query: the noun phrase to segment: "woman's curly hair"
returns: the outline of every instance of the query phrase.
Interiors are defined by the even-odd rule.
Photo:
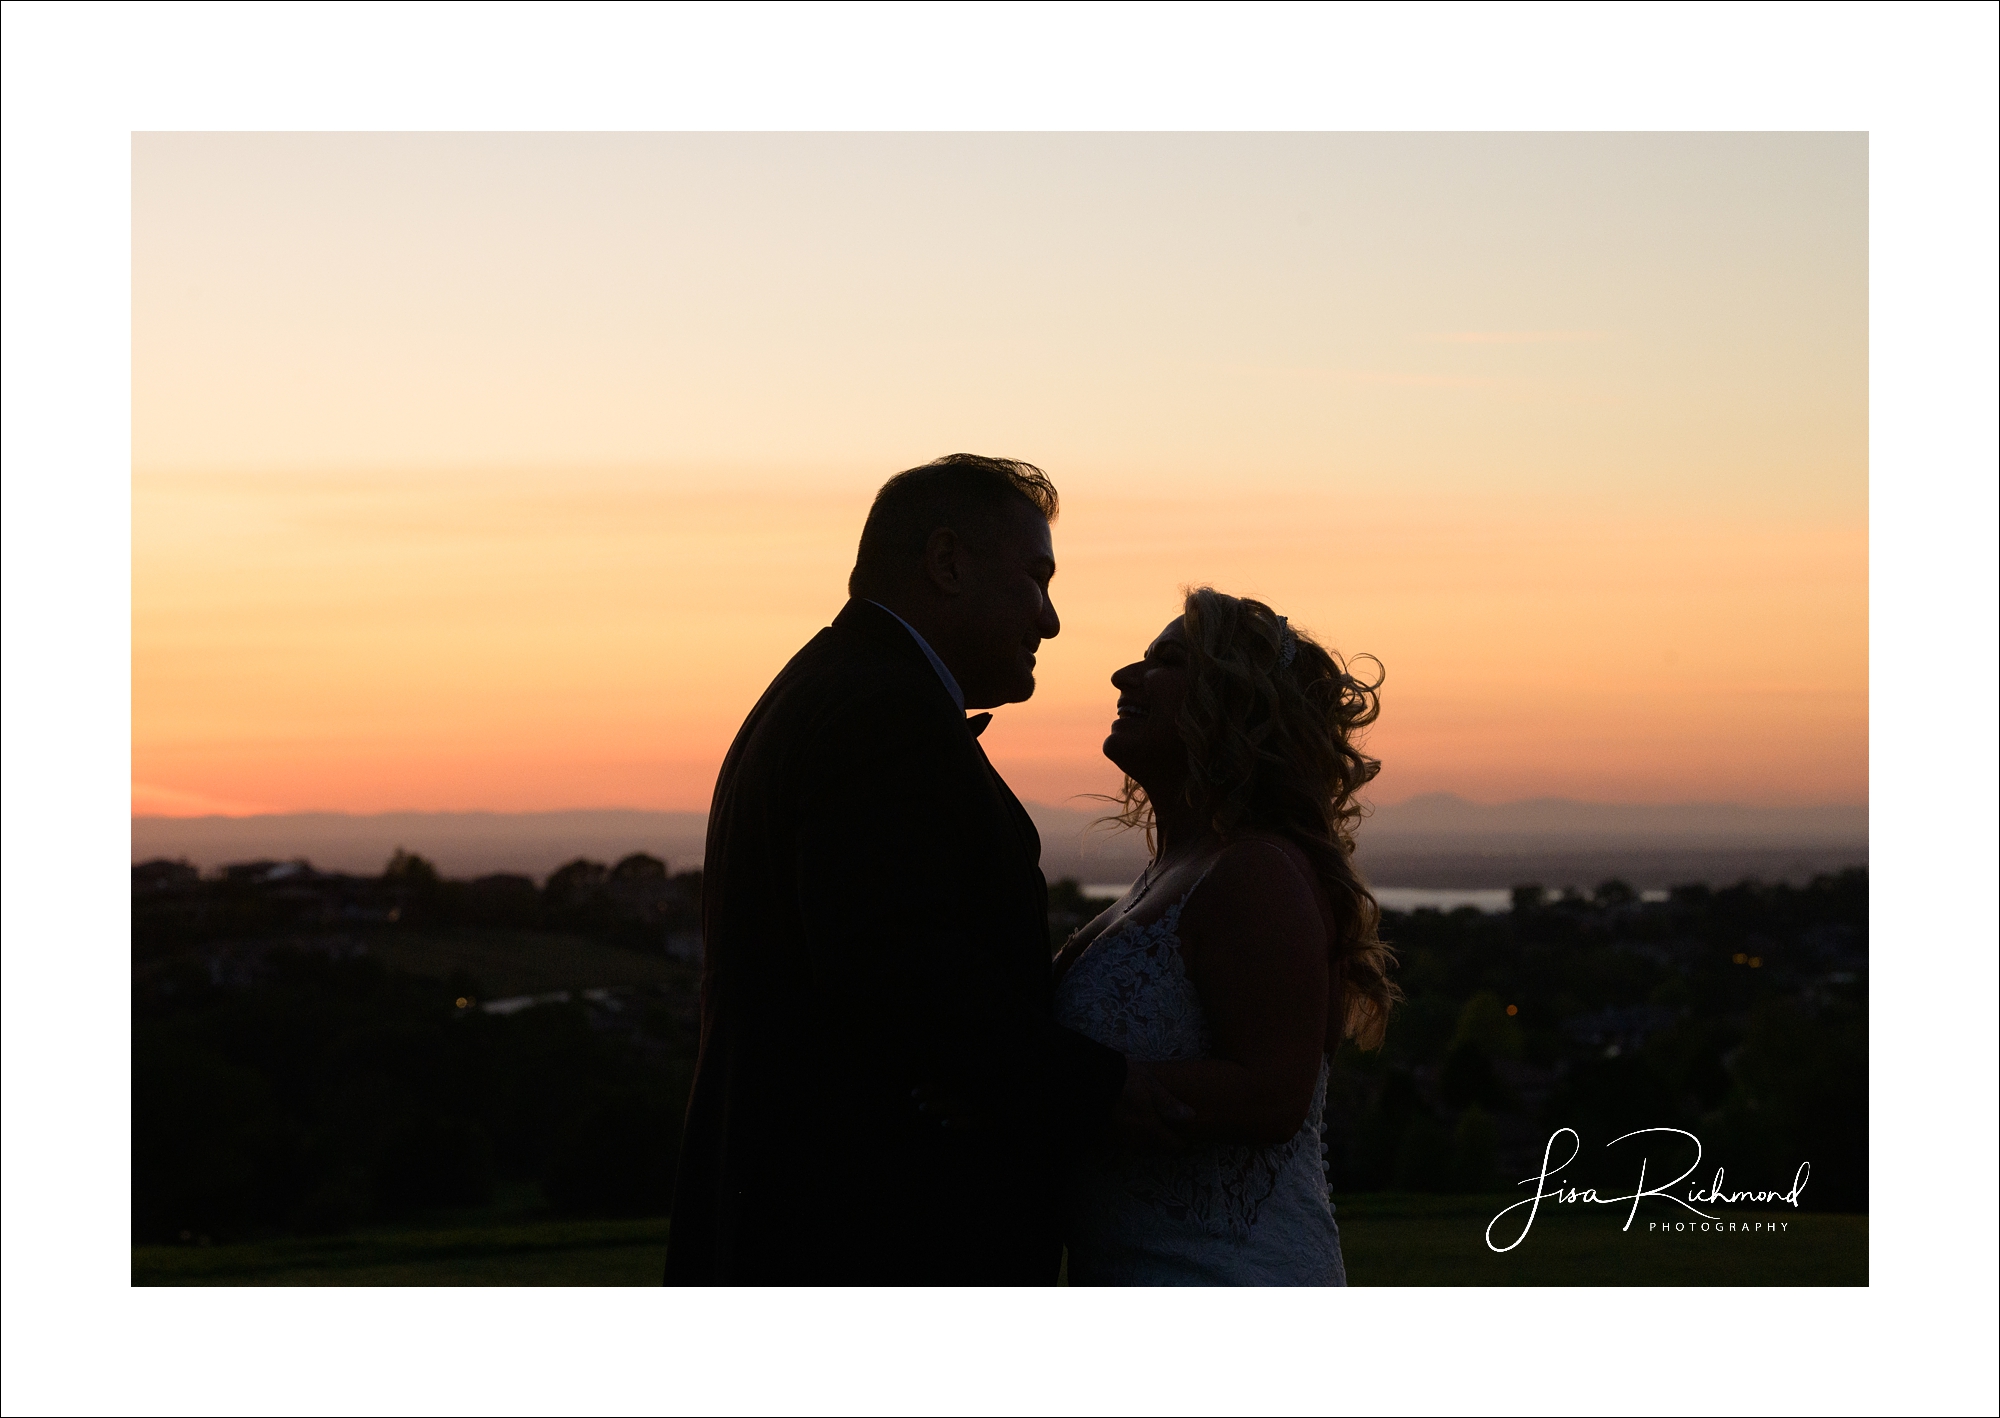
[[[1381,1046],[1391,1008],[1404,997],[1391,978],[1395,955],[1379,938],[1380,907],[1353,863],[1355,829],[1366,810],[1355,797],[1381,766],[1358,747],[1358,736],[1379,714],[1380,663],[1372,683],[1356,678],[1339,655],[1323,647],[1260,601],[1197,586],[1185,594],[1183,624],[1189,648],[1190,686],[1177,722],[1189,755],[1187,802],[1226,840],[1247,829],[1279,832],[1307,854],[1332,903],[1335,919],[1332,961],[1343,1009],[1342,1034],[1367,1050]],[[1111,821],[1145,830],[1149,848],[1153,845],[1153,810],[1142,788],[1128,774]],[[1287,638],[1297,647],[1284,664]]]

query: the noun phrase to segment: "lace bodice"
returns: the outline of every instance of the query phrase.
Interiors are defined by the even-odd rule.
[[[1344,1270],[1324,1173],[1321,1129],[1328,1068],[1323,1060],[1313,1100],[1300,1131],[1281,1145],[1212,1145],[1173,1155],[1124,1151],[1107,1145],[1087,1154],[1073,1172],[1068,1192],[1070,1277],[1074,1284],[1344,1284]],[[1192,889],[1155,921],[1110,929],[1086,948],[1057,986],[1057,1021],[1140,1061],[1189,1060],[1210,1056],[1209,1026],[1199,998],[1185,971],[1177,928]]]

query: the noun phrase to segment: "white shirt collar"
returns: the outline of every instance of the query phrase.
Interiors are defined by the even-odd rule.
[[[965,697],[958,683],[943,662],[923,636],[892,610],[878,602],[870,600],[870,604],[874,604],[897,620],[912,636],[934,669],[961,712],[966,708]]]

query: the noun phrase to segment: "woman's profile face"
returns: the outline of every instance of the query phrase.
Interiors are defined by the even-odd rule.
[[[1181,767],[1187,757],[1177,724],[1180,709],[1191,683],[1190,654],[1183,621],[1177,617],[1152,641],[1141,659],[1120,668],[1110,678],[1118,692],[1116,717],[1102,749],[1109,759],[1142,783],[1150,770]]]

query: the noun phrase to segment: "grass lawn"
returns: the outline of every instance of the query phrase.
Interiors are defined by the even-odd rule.
[[[1623,1207],[1544,1204],[1525,1242],[1504,1255],[1489,1252],[1482,1237],[1488,1220],[1515,1197],[1363,1195],[1337,1203],[1349,1279],[1354,1286],[1563,1286],[1568,1285],[1783,1286],[1867,1284],[1867,1217],[1743,1208],[1724,1219],[1784,1222],[1788,1229],[1775,1232],[1646,1232],[1647,1221],[1668,1219],[1657,1202],[1649,1202],[1627,1233]],[[135,1246],[133,1285],[336,1286],[649,1286],[660,1283],[668,1225],[664,1218],[624,1221],[531,1221],[428,1230],[365,1231],[342,1237],[200,1246]],[[1518,1234],[1518,1213],[1510,1217],[1501,1244]]]
[[[1693,1214],[1657,1199],[1647,1200],[1626,1232],[1626,1206],[1543,1203],[1524,1242],[1502,1255],[1487,1249],[1486,1225],[1501,1209],[1520,1199],[1518,1194],[1488,1197],[1375,1194],[1336,1200],[1349,1282],[1355,1286],[1865,1286],[1868,1282],[1867,1216],[1794,1212],[1784,1207],[1704,1208],[1737,1225],[1782,1223],[1786,1229],[1771,1231],[1647,1231],[1648,1224],[1698,1220]],[[1519,1235],[1526,1207],[1494,1228],[1496,1244],[1505,1245]]]
[[[367,937],[368,952],[394,971],[443,979],[460,969],[474,976],[488,999],[584,988],[648,985],[685,986],[698,979],[698,967],[656,953],[576,936],[548,933],[464,929],[423,932],[381,931]]]
[[[664,1218],[627,1221],[552,1221],[432,1230],[365,1231],[339,1237],[196,1246],[134,1246],[133,1285],[316,1286],[643,1286],[661,1283],[668,1223]]]

